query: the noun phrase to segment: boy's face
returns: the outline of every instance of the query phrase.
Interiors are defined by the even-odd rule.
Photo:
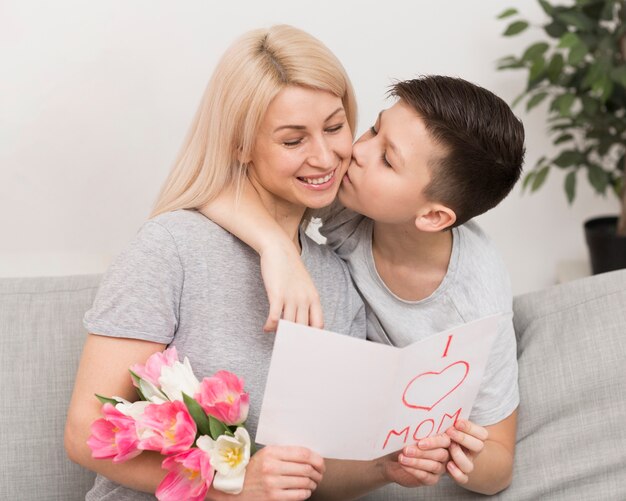
[[[423,193],[431,179],[430,164],[444,154],[444,150],[433,141],[427,132],[423,120],[404,102],[398,101],[394,106],[380,113],[374,126],[359,138],[353,147],[353,157],[339,191],[339,198],[343,205],[376,221],[395,224],[404,223],[413,223],[416,217],[428,202]]]

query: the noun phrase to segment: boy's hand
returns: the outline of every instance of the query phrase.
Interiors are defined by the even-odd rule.
[[[415,487],[427,485],[435,485],[445,471],[445,466],[449,459],[448,447],[450,446],[450,438],[444,434],[419,440],[417,444],[405,447],[398,456],[397,461],[391,461],[386,466],[386,476],[389,480],[405,487]]]
[[[468,475],[474,470],[474,460],[479,453],[484,449],[485,442],[488,438],[488,431],[483,427],[475,424],[467,420],[460,419],[451,427],[446,432],[452,442],[449,449],[451,460],[447,463],[446,467],[449,474],[456,482],[462,485],[467,483],[469,479]]]
[[[322,329],[324,325],[322,310],[319,295],[313,282],[294,245],[285,246],[277,244],[260,251],[262,276],[270,304],[269,315],[263,328],[267,333],[277,330],[278,320],[282,318],[294,322]]]

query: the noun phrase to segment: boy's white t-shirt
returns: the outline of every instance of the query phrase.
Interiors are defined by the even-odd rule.
[[[498,335],[493,345],[480,389],[469,419],[483,426],[497,423],[510,415],[519,404],[518,376],[516,341],[512,320],[512,296],[508,274],[501,259],[490,240],[474,221],[453,229],[453,246],[447,273],[438,288],[427,298],[417,301],[403,300],[388,289],[376,270],[372,252],[372,239],[373,221],[348,209],[343,209],[320,227],[320,233],[327,239],[327,243],[347,264],[352,278],[366,305],[368,339],[401,347],[462,324],[497,313],[507,314],[500,324]]]

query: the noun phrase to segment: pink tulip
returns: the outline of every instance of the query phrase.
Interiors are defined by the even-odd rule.
[[[210,461],[209,455],[201,449],[194,448],[166,458],[162,463],[162,468],[170,471],[157,488],[156,496],[159,501],[177,501],[181,500],[200,501],[204,499],[213,479],[214,473]]]
[[[178,359],[176,347],[171,347],[162,352],[157,352],[150,356],[144,365],[140,364],[136,364],[131,367],[131,370],[140,377],[145,380],[150,382],[158,387],[159,385],[159,379],[161,372],[163,366],[172,366]]]
[[[247,418],[249,407],[249,395],[243,391],[243,380],[239,379],[236,375],[226,371],[219,371],[213,377],[204,378],[201,383],[199,392],[193,396],[203,408],[206,413],[220,420],[228,425],[238,425],[244,422]]]
[[[102,411],[105,417],[94,421],[91,426],[91,435],[87,442],[92,451],[92,457],[98,459],[106,459],[111,458],[114,463],[123,462],[136,456],[143,451],[138,448],[139,442],[134,419],[117,410],[111,403],[107,403],[102,406]]]
[[[196,425],[183,402],[175,401],[158,404],[149,404],[136,424],[142,429],[141,439],[139,445],[140,449],[158,451],[164,455],[179,453],[188,449],[192,446],[195,440],[197,429]]]

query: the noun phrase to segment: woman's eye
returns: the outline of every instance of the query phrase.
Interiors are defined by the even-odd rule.
[[[344,124],[342,123],[337,125],[328,128],[327,127],[326,132],[330,133],[334,133],[338,132],[343,128]]]
[[[370,129],[371,134],[375,136],[378,132],[375,128],[375,126],[371,126]]]
[[[303,139],[295,139],[297,140],[283,141],[283,145],[287,146],[288,147],[293,147],[298,145],[301,144],[302,140]]]

